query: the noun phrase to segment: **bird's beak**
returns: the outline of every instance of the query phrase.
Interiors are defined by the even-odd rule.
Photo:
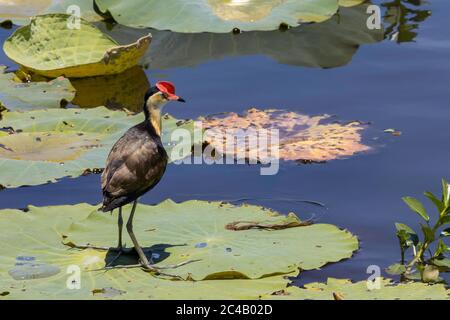
[[[174,101],[183,102],[187,102],[184,99],[176,95],[170,95],[168,98],[169,100]]]

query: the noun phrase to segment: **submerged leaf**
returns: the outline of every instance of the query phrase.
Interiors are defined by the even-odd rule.
[[[16,187],[26,185],[37,185],[55,181],[60,178],[79,176],[88,170],[94,171],[104,167],[107,156],[112,146],[127,129],[144,120],[142,115],[130,116],[123,112],[115,111],[110,111],[103,107],[85,110],[73,109],[56,110],[52,109],[31,111],[26,113],[16,112],[5,112],[0,123],[0,127],[12,128],[12,133],[0,135],[0,184],[6,187]],[[180,124],[178,120],[169,116],[164,116],[162,138],[169,155],[171,155],[170,134],[174,129],[183,128],[189,132],[193,132],[193,121],[186,121]],[[186,147],[190,149],[191,141],[185,140],[180,143],[190,144]]]
[[[75,90],[68,79],[61,77],[48,82],[37,82],[23,83],[18,80],[14,73],[6,73],[6,67],[0,65],[0,103],[6,108],[10,110],[23,109],[34,109],[38,108],[42,109],[47,108],[58,108],[71,101],[75,95]]]
[[[147,35],[128,45],[120,46],[113,40],[85,20],[81,19],[79,28],[69,28],[66,23],[71,16],[64,14],[47,14],[49,15],[38,16],[32,19],[30,24],[16,30],[13,34],[4,44],[3,48],[6,54],[10,59],[23,66],[25,70],[49,77],[65,76],[74,78],[113,74],[118,74],[136,65],[149,47],[151,40],[151,35]]]
[[[354,283],[347,279],[339,279],[329,278],[326,283],[314,283],[306,284],[303,288],[293,287],[287,287],[286,294],[282,299],[291,299],[298,300],[302,299],[323,300],[333,300],[333,292],[339,292],[343,296],[345,300],[448,300],[450,296],[444,285],[440,284],[436,285],[429,285],[417,282],[394,284],[392,280],[378,277],[375,281],[379,283],[379,288],[375,287],[377,283],[371,282],[369,288],[367,280]],[[270,299],[274,296],[263,298]]]
[[[361,131],[366,127],[358,122],[345,123],[330,122],[330,116],[326,115],[312,117],[292,112],[271,109],[262,111],[254,108],[249,110],[242,116],[235,113],[228,113],[221,115],[202,118],[203,127],[206,131],[205,140],[220,154],[228,154],[227,141],[230,142],[237,138],[237,149],[235,157],[239,159],[247,159],[265,163],[279,152],[279,158],[283,160],[322,162],[351,156],[359,152],[368,151],[370,147],[362,143]],[[254,133],[261,129],[270,130],[279,130],[279,151],[276,141],[272,141],[273,137],[270,131],[267,132],[269,144],[257,144],[256,139],[262,139]]]
[[[243,31],[262,30],[260,31],[277,30],[282,23],[291,26],[298,26],[300,22],[320,22],[328,19],[335,14],[338,9],[338,0],[317,0],[313,1],[305,0],[254,0],[242,1],[218,0],[172,0],[168,2],[162,2],[158,0],[139,0],[131,1],[109,0],[94,0],[103,13],[110,13],[118,23],[132,27],[142,28],[149,27],[161,30],[169,30],[177,32],[193,33],[198,32],[214,32],[219,33],[230,32],[236,28]]]

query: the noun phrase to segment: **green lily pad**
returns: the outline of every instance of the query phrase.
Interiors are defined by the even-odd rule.
[[[153,251],[166,258],[162,261],[158,261],[160,265],[172,265],[194,260],[169,272],[185,279],[204,280],[223,278],[249,278],[254,279],[276,274],[284,274],[294,272],[299,269],[306,270],[316,269],[330,262],[335,262],[351,257],[354,251],[358,249],[358,240],[348,232],[331,225],[321,224],[281,229],[281,230],[254,228],[238,231],[230,230],[229,225],[239,221],[255,223],[261,225],[273,223],[280,224],[280,218],[293,219],[257,206],[244,205],[238,207],[218,202],[190,201],[178,204],[171,201],[166,201],[156,206],[138,206],[135,221],[135,232],[143,247],[151,246]],[[82,212],[86,217],[77,221],[64,233],[67,237],[65,241],[79,245],[90,243],[97,246],[114,246],[117,240],[114,230],[116,223],[116,217],[98,213],[95,206],[89,211]],[[127,207],[125,212],[131,208]]]
[[[392,280],[383,278],[379,278],[380,287],[377,289],[372,287],[368,288],[367,281],[362,281],[354,283],[347,279],[337,279],[329,278],[326,284],[322,283],[313,283],[305,285],[303,288],[293,287],[289,287],[281,292],[277,296],[263,297],[270,299],[288,299],[301,300],[305,299],[316,300],[335,300],[334,295],[344,300],[440,300],[449,299],[450,292],[442,284],[432,285],[417,282],[394,284]]]
[[[63,75],[70,78],[76,78],[120,73],[136,65],[151,43],[151,35],[147,35],[128,45],[120,46],[112,39],[85,20],[81,19],[79,28],[69,28],[67,24],[70,16],[66,14],[48,14],[33,18],[29,25],[19,28],[5,42],[3,48],[9,58],[19,64],[27,71],[33,72],[48,77],[57,77]]]
[[[174,281],[157,278],[143,271],[139,268],[110,270],[106,272],[97,270],[103,268],[105,264],[106,252],[89,249],[85,250],[70,250],[61,243],[67,229],[74,230],[80,219],[85,220],[95,209],[92,205],[81,204],[74,206],[42,207],[28,207],[29,211],[25,213],[19,210],[0,210],[0,226],[4,231],[11,230],[0,234],[3,250],[0,260],[0,291],[9,293],[0,296],[0,299],[145,299],[257,299],[261,296],[285,288],[289,281],[282,276],[278,276],[255,280],[216,280],[195,282],[191,281]],[[79,272],[80,288],[74,290],[72,281],[71,274],[75,276]],[[109,215],[99,214],[100,220]],[[114,229],[114,222],[110,227]],[[295,272],[289,276],[296,276]]]
[[[338,9],[338,0],[255,0],[245,1],[217,0],[174,0],[169,3],[153,0],[122,1],[118,0],[95,0],[100,11],[111,14],[114,19],[119,23],[127,26],[141,28],[149,27],[161,30],[170,30],[176,32],[190,33],[201,32],[212,32],[219,33],[230,32],[235,28],[244,31],[258,30],[263,31],[276,30],[283,24],[295,27],[300,23],[319,22],[325,21],[335,14]]]
[[[73,100],[75,94],[75,90],[68,79],[61,77],[48,82],[37,82],[23,83],[19,81],[14,73],[6,73],[6,67],[0,65],[0,103],[9,110],[43,108],[58,108]]]
[[[351,8],[341,8],[339,14],[324,22],[315,24],[306,24],[283,32],[277,31],[260,32],[256,31],[237,34],[187,33],[176,33],[168,31],[151,30],[153,38],[152,43],[152,49],[147,52],[142,61],[155,69],[166,69],[180,67],[195,66],[211,60],[219,60],[228,57],[234,57],[252,55],[263,55],[283,64],[316,68],[330,68],[342,66],[348,64],[361,45],[374,43],[384,40],[383,30],[368,30],[367,25],[367,15],[366,11],[368,4],[362,4]],[[145,35],[148,30],[130,28],[119,24],[112,26],[99,22],[98,27],[117,41],[122,44],[130,43]]]
[[[67,177],[76,177],[88,171],[103,168],[108,154],[112,146],[127,129],[144,120],[142,115],[130,116],[123,112],[109,110],[103,107],[85,110],[73,109],[58,109],[36,110],[25,113],[19,112],[5,112],[0,123],[0,127],[10,128],[0,136],[0,185],[7,187],[17,187],[25,185],[37,185],[55,181],[60,178]],[[169,145],[171,137],[170,133],[178,127],[192,132],[194,125],[192,121],[180,121],[166,114],[163,118],[163,141],[170,156],[173,145]],[[179,143],[191,143],[186,140]]]
[[[77,6],[80,10],[81,17],[89,21],[97,21],[103,19],[95,11],[93,7],[93,2],[88,0],[38,0],[40,1],[32,0],[9,0],[0,2],[0,21],[11,21],[17,25],[23,25],[29,23],[31,17],[48,13],[71,13],[66,11],[72,6]]]

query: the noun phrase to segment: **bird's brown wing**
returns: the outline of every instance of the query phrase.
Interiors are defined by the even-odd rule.
[[[109,202],[115,199],[129,196],[133,198],[139,196],[148,190],[160,180],[165,170],[167,163],[167,156],[161,144],[150,136],[132,128],[114,145],[108,157],[106,167],[102,175],[102,189]]]

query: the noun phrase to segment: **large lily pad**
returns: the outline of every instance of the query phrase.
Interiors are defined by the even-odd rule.
[[[14,73],[6,73],[6,67],[0,65],[0,103],[9,110],[22,109],[47,108],[56,108],[66,104],[74,98],[75,94],[75,90],[68,79],[61,77],[48,82],[43,81],[39,82],[22,83],[16,76]]]
[[[128,269],[100,270],[112,256],[104,251],[89,249],[70,249],[61,242],[81,241],[100,242],[104,245],[115,245],[116,217],[98,212],[97,207],[86,204],[68,206],[40,207],[29,206],[25,212],[18,210],[0,210],[0,228],[5,231],[0,234],[4,253],[0,257],[0,291],[7,292],[6,298],[73,299],[111,298],[126,299],[146,298],[161,299],[229,299],[255,299],[286,288],[288,281],[279,275],[255,280],[234,280],[174,281],[156,278],[138,268]],[[263,222],[273,220],[279,221],[282,217],[274,212],[254,206],[235,207],[227,204],[190,201],[179,204],[167,201],[155,206],[139,206],[135,221],[135,231],[143,245],[152,246],[152,256],[161,265],[191,258],[203,259],[169,271],[193,278],[251,276],[257,277],[269,274],[288,272],[289,277],[298,274],[298,267],[317,267],[327,262],[336,261],[350,256],[357,247],[357,240],[352,235],[333,226],[324,224],[280,230],[256,230],[234,231],[226,229],[227,224],[236,220],[249,219]],[[78,291],[67,289],[68,267],[81,269],[81,287]]]
[[[349,258],[358,247],[358,240],[348,232],[331,225],[321,224],[277,230],[254,228],[235,231],[229,225],[238,221],[250,221],[255,224],[280,223],[280,219],[287,219],[275,212],[266,210],[260,207],[246,205],[238,207],[218,202],[190,201],[178,204],[168,200],[156,206],[138,206],[134,232],[138,234],[142,245],[146,247],[152,247],[152,251],[166,258],[159,264],[166,265],[178,264],[191,260],[199,260],[169,271],[185,279],[190,278],[196,280],[223,278],[261,278],[269,275],[295,272],[299,269],[307,270],[319,268],[327,263]],[[115,217],[98,213],[94,207],[89,211],[84,211],[85,218],[79,220],[64,232],[67,237],[65,241],[81,245],[87,242],[96,245],[114,246],[117,234],[111,230],[117,222]]]
[[[288,299],[301,300],[305,299],[320,300],[335,300],[335,296],[345,300],[440,300],[449,299],[450,293],[443,284],[435,285],[430,285],[418,282],[408,283],[394,284],[392,280],[383,278],[378,278],[380,286],[378,289],[372,287],[368,288],[367,281],[362,281],[354,283],[347,279],[337,279],[329,278],[326,284],[322,283],[311,283],[306,285],[302,288],[292,286],[278,293],[280,295],[273,295],[269,297],[263,297],[270,299]]]
[[[371,148],[362,143],[362,131],[366,128],[361,122],[338,123],[328,115],[308,116],[293,112],[272,109],[263,111],[254,108],[249,110],[243,116],[235,113],[227,113],[200,119],[205,130],[205,141],[211,145],[219,154],[227,155],[227,141],[234,141],[237,137],[236,151],[232,156],[238,159],[246,159],[265,163],[272,157],[278,157],[283,160],[315,162],[321,162],[348,157],[360,152],[367,151]],[[256,130],[267,129],[269,145],[263,144],[258,145]],[[272,141],[271,128],[279,131],[279,145]]]
[[[81,19],[80,28],[68,28],[67,23],[70,16],[66,14],[48,14],[33,18],[30,24],[16,30],[13,34],[4,44],[3,48],[7,56],[27,70],[48,77],[66,76],[75,78],[120,73],[136,65],[149,47],[151,40],[151,35],[147,35],[128,45],[120,46],[112,39],[85,20]]]
[[[81,17],[89,21],[97,21],[102,19],[95,11],[93,7],[93,1],[85,0],[38,0],[40,1],[32,0],[0,0],[0,21],[11,21],[15,24],[22,25],[29,23],[31,17],[48,13],[71,13],[67,11],[70,6],[77,6],[80,10]]]
[[[211,60],[219,60],[230,56],[233,57],[251,55],[265,55],[280,63],[298,66],[328,68],[343,66],[350,62],[360,45],[374,43],[382,41],[384,37],[383,30],[369,30],[366,25],[367,21],[367,15],[366,11],[368,3],[349,8],[341,8],[338,15],[324,22],[316,24],[307,24],[282,32],[278,31],[260,32],[246,32],[241,34],[183,33],[176,33],[168,31],[150,30],[153,36],[152,49],[147,52],[143,59],[143,63],[149,65],[154,69],[165,69],[178,67],[195,66]],[[98,27],[117,41],[122,44],[130,43],[145,35],[148,30],[131,28],[120,25],[110,25],[99,22]]]
[[[16,187],[26,185],[37,185],[55,181],[63,176],[76,177],[89,170],[103,168],[109,151],[113,144],[127,129],[143,120],[143,115],[130,116],[123,112],[106,110],[103,106],[98,108],[83,110],[73,109],[55,110],[51,109],[30,111],[26,113],[16,112],[5,112],[0,122],[0,126],[9,129],[0,136],[0,184],[6,187]],[[179,121],[167,115],[163,119],[163,140],[170,155],[171,148],[175,145],[169,145],[171,132],[177,128],[182,128],[191,132],[194,124],[190,121]],[[187,140],[179,143],[191,143]]]
[[[69,249],[61,243],[63,233],[74,224],[90,215],[94,208],[86,203],[75,206],[63,206],[42,208],[30,207],[28,213],[18,210],[0,210],[0,225],[3,230],[12,232],[2,232],[0,238],[3,244],[3,251],[0,257],[0,299],[213,299],[255,299],[286,287],[288,280],[280,276],[257,280],[203,281],[199,282],[187,281],[171,281],[154,277],[138,268],[111,270],[107,272],[94,270],[103,268],[106,252],[89,249],[81,251]],[[67,285],[70,275],[79,268],[80,272],[80,289],[71,289]],[[113,224],[109,227],[114,228]]]
[[[109,0],[95,0],[96,4],[102,12],[111,14],[118,23],[132,27],[142,28],[149,27],[161,30],[168,30],[187,33],[202,32],[211,32],[220,33],[229,32],[235,28],[245,31],[259,30],[265,31],[278,29],[281,24],[286,24],[292,26],[298,26],[300,22],[321,22],[328,19],[335,14],[338,9],[338,0],[256,0],[242,1],[220,0],[173,0],[169,2],[163,2],[156,0],[139,0],[131,1]]]

